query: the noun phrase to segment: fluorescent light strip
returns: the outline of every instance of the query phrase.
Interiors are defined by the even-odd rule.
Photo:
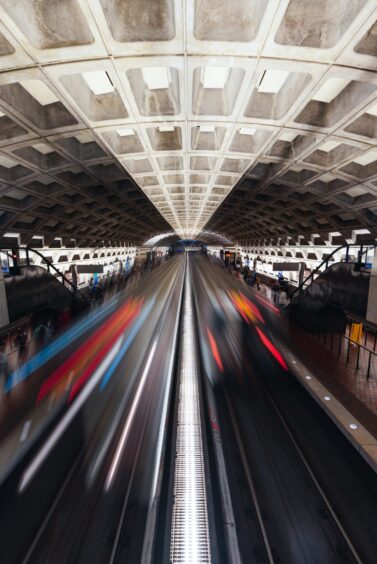
[[[174,484],[174,501],[173,508],[170,553],[170,560],[172,564],[185,563],[209,563],[211,559],[208,522],[205,476],[199,397],[197,365],[190,278],[190,269],[187,254],[186,257],[187,264],[186,273],[182,349],[182,356],[180,370],[176,449]]]

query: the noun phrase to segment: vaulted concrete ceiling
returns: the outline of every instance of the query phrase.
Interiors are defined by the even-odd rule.
[[[20,232],[26,239],[34,234],[88,240],[128,240],[136,243],[171,227],[182,237],[191,237],[203,230],[223,233],[233,240],[248,241],[261,237],[337,232],[346,237],[355,229],[375,233],[377,213],[377,0],[110,0],[0,0],[0,230]]]

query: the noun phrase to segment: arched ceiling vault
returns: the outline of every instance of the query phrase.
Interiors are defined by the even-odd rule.
[[[345,236],[357,229],[376,234],[377,202],[377,0],[232,0],[0,0],[0,234],[18,232],[25,242],[35,235],[51,239],[58,237],[84,244],[101,240],[139,242],[172,228],[182,237],[194,237],[204,230],[225,234],[233,241],[250,241],[261,237],[339,232]]]

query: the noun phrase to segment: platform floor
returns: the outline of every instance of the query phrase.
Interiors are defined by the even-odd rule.
[[[367,379],[367,372],[369,360],[369,354],[361,348],[359,358],[359,369],[356,368],[357,360],[357,347],[350,346],[348,362],[347,363],[348,347],[348,341],[342,337],[339,348],[339,336],[334,335],[332,344],[328,334],[325,341],[323,335],[317,338],[307,334],[295,326],[291,325],[290,329],[291,347],[296,355],[328,390],[345,406],[360,423],[368,429],[373,436],[377,438],[377,357],[372,355],[370,375]]]

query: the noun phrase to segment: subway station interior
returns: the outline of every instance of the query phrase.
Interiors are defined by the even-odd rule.
[[[0,564],[377,564],[377,0],[0,0]]]

